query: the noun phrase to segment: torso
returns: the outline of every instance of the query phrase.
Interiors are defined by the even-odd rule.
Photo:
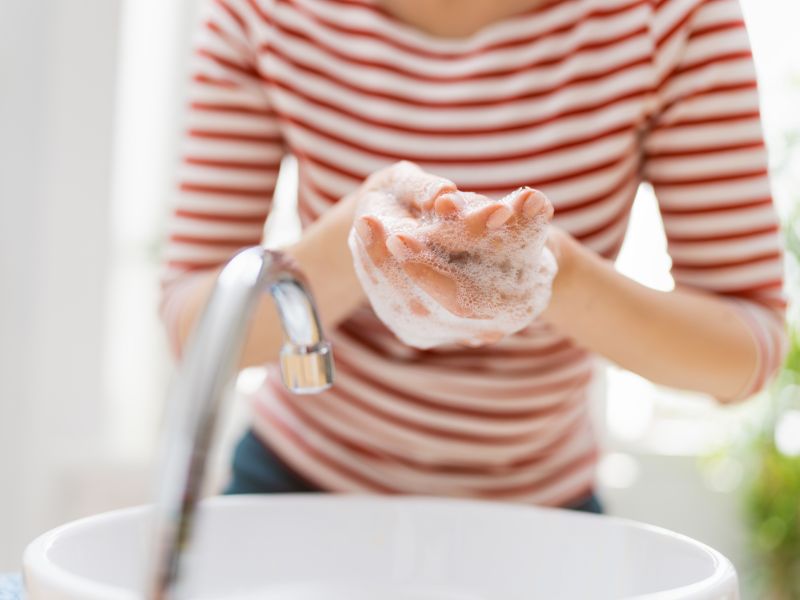
[[[301,218],[306,225],[379,168],[402,159],[415,161],[426,170],[452,179],[460,188],[499,197],[523,184],[543,190],[556,206],[556,222],[598,253],[612,257],[624,238],[629,210],[638,186],[638,140],[652,95],[650,6],[642,1],[571,0],[495,22],[465,38],[441,39],[400,21],[370,1],[283,0],[272,7],[259,64],[287,145],[300,164],[299,199]],[[398,343],[367,306],[330,335],[338,351],[338,386],[313,401],[292,402],[276,387],[263,396],[263,405],[290,430],[327,429],[321,444],[344,464],[324,470],[322,485],[335,489],[413,490],[453,494],[485,486],[483,494],[557,504],[582,493],[591,481],[595,451],[585,395],[594,365],[589,354],[539,323],[499,344],[483,349],[445,348],[423,353]],[[307,475],[312,458],[293,447],[285,430],[267,422],[261,431]],[[565,481],[550,487],[538,479],[557,467]]]

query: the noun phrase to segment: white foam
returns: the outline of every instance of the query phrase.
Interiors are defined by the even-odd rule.
[[[357,216],[371,215],[381,222],[388,235],[407,234],[422,242],[426,249],[414,255],[413,259],[451,277],[457,284],[457,312],[468,316],[460,316],[448,310],[414,283],[396,259],[390,257],[379,270],[371,262],[361,239],[354,229],[350,232],[349,243],[358,277],[378,317],[406,344],[420,348],[463,342],[481,343],[489,335],[508,335],[527,327],[549,304],[552,281],[557,269],[556,261],[545,245],[549,224],[545,214],[535,217],[518,226],[502,227],[474,237],[469,234],[463,220],[443,220],[433,216],[424,216],[417,220],[411,218],[390,193],[373,192],[363,197]],[[491,201],[487,198],[473,194],[461,194],[465,212],[471,212]],[[503,200],[510,205],[518,191]]]

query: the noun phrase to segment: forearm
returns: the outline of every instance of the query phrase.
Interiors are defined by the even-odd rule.
[[[309,227],[298,242],[283,250],[297,262],[311,290],[318,308],[324,329],[332,328],[349,315],[364,299],[363,292],[354,272],[352,260],[346,240],[352,218],[352,206],[345,200],[325,214],[325,224],[321,219]],[[243,368],[277,360],[282,341],[280,322],[272,298],[264,294],[252,319],[240,364]],[[177,324],[177,334],[179,345],[184,346],[212,291],[219,269],[197,279],[182,301]]]
[[[277,313],[268,295],[263,295],[253,316],[244,348],[242,353],[241,364],[242,368],[277,359],[281,343],[281,331]],[[180,301],[176,334],[179,348],[183,350],[211,295],[220,269],[215,269],[195,279]]]
[[[568,237],[559,246],[561,270],[554,283],[551,304],[543,317],[579,343],[616,363],[657,383],[707,393],[724,400],[738,396],[748,383],[757,367],[758,353],[751,331],[731,304],[710,294],[681,288],[670,292],[656,291],[639,284],[615,271],[613,265]]]

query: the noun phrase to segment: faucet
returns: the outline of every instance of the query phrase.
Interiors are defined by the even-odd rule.
[[[210,299],[191,336],[176,379],[170,392],[161,450],[163,458],[153,518],[152,542],[146,593],[148,600],[166,600],[174,598],[180,576],[182,559],[189,544],[194,516],[204,479],[207,458],[223,395],[237,368],[249,321],[264,291],[269,291],[277,306],[285,342],[280,352],[280,364],[283,383],[292,393],[307,394],[319,392],[331,386],[333,379],[333,361],[331,345],[324,340],[316,307],[299,271],[286,255],[257,246],[244,249],[234,256],[220,272]]]

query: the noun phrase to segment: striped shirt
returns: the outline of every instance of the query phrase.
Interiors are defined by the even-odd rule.
[[[762,387],[781,355],[782,268],[777,221],[771,198],[752,58],[738,0],[560,0],[490,25],[464,39],[438,39],[401,22],[380,8],[378,0],[218,0],[211,2],[197,37],[180,190],[165,256],[163,316],[171,332],[198,273],[219,266],[241,247],[260,243],[283,155],[294,154],[299,164],[299,211],[303,225],[313,221],[374,171],[403,158],[466,189],[498,198],[523,184],[543,190],[555,205],[555,223],[600,255],[613,259],[623,243],[632,202],[641,182],[651,182],[658,198],[676,283],[709,291],[738,307],[759,348],[759,365],[742,397]],[[415,493],[511,500],[546,505],[565,505],[585,496],[592,486],[598,449],[590,422],[587,390],[593,374],[593,355],[540,321],[497,344],[481,348],[444,347],[422,351],[402,345],[365,305],[329,334],[337,357],[337,379],[333,389],[312,397],[294,398],[282,388],[274,369],[254,400],[254,429],[289,466],[324,490],[352,492]]]

